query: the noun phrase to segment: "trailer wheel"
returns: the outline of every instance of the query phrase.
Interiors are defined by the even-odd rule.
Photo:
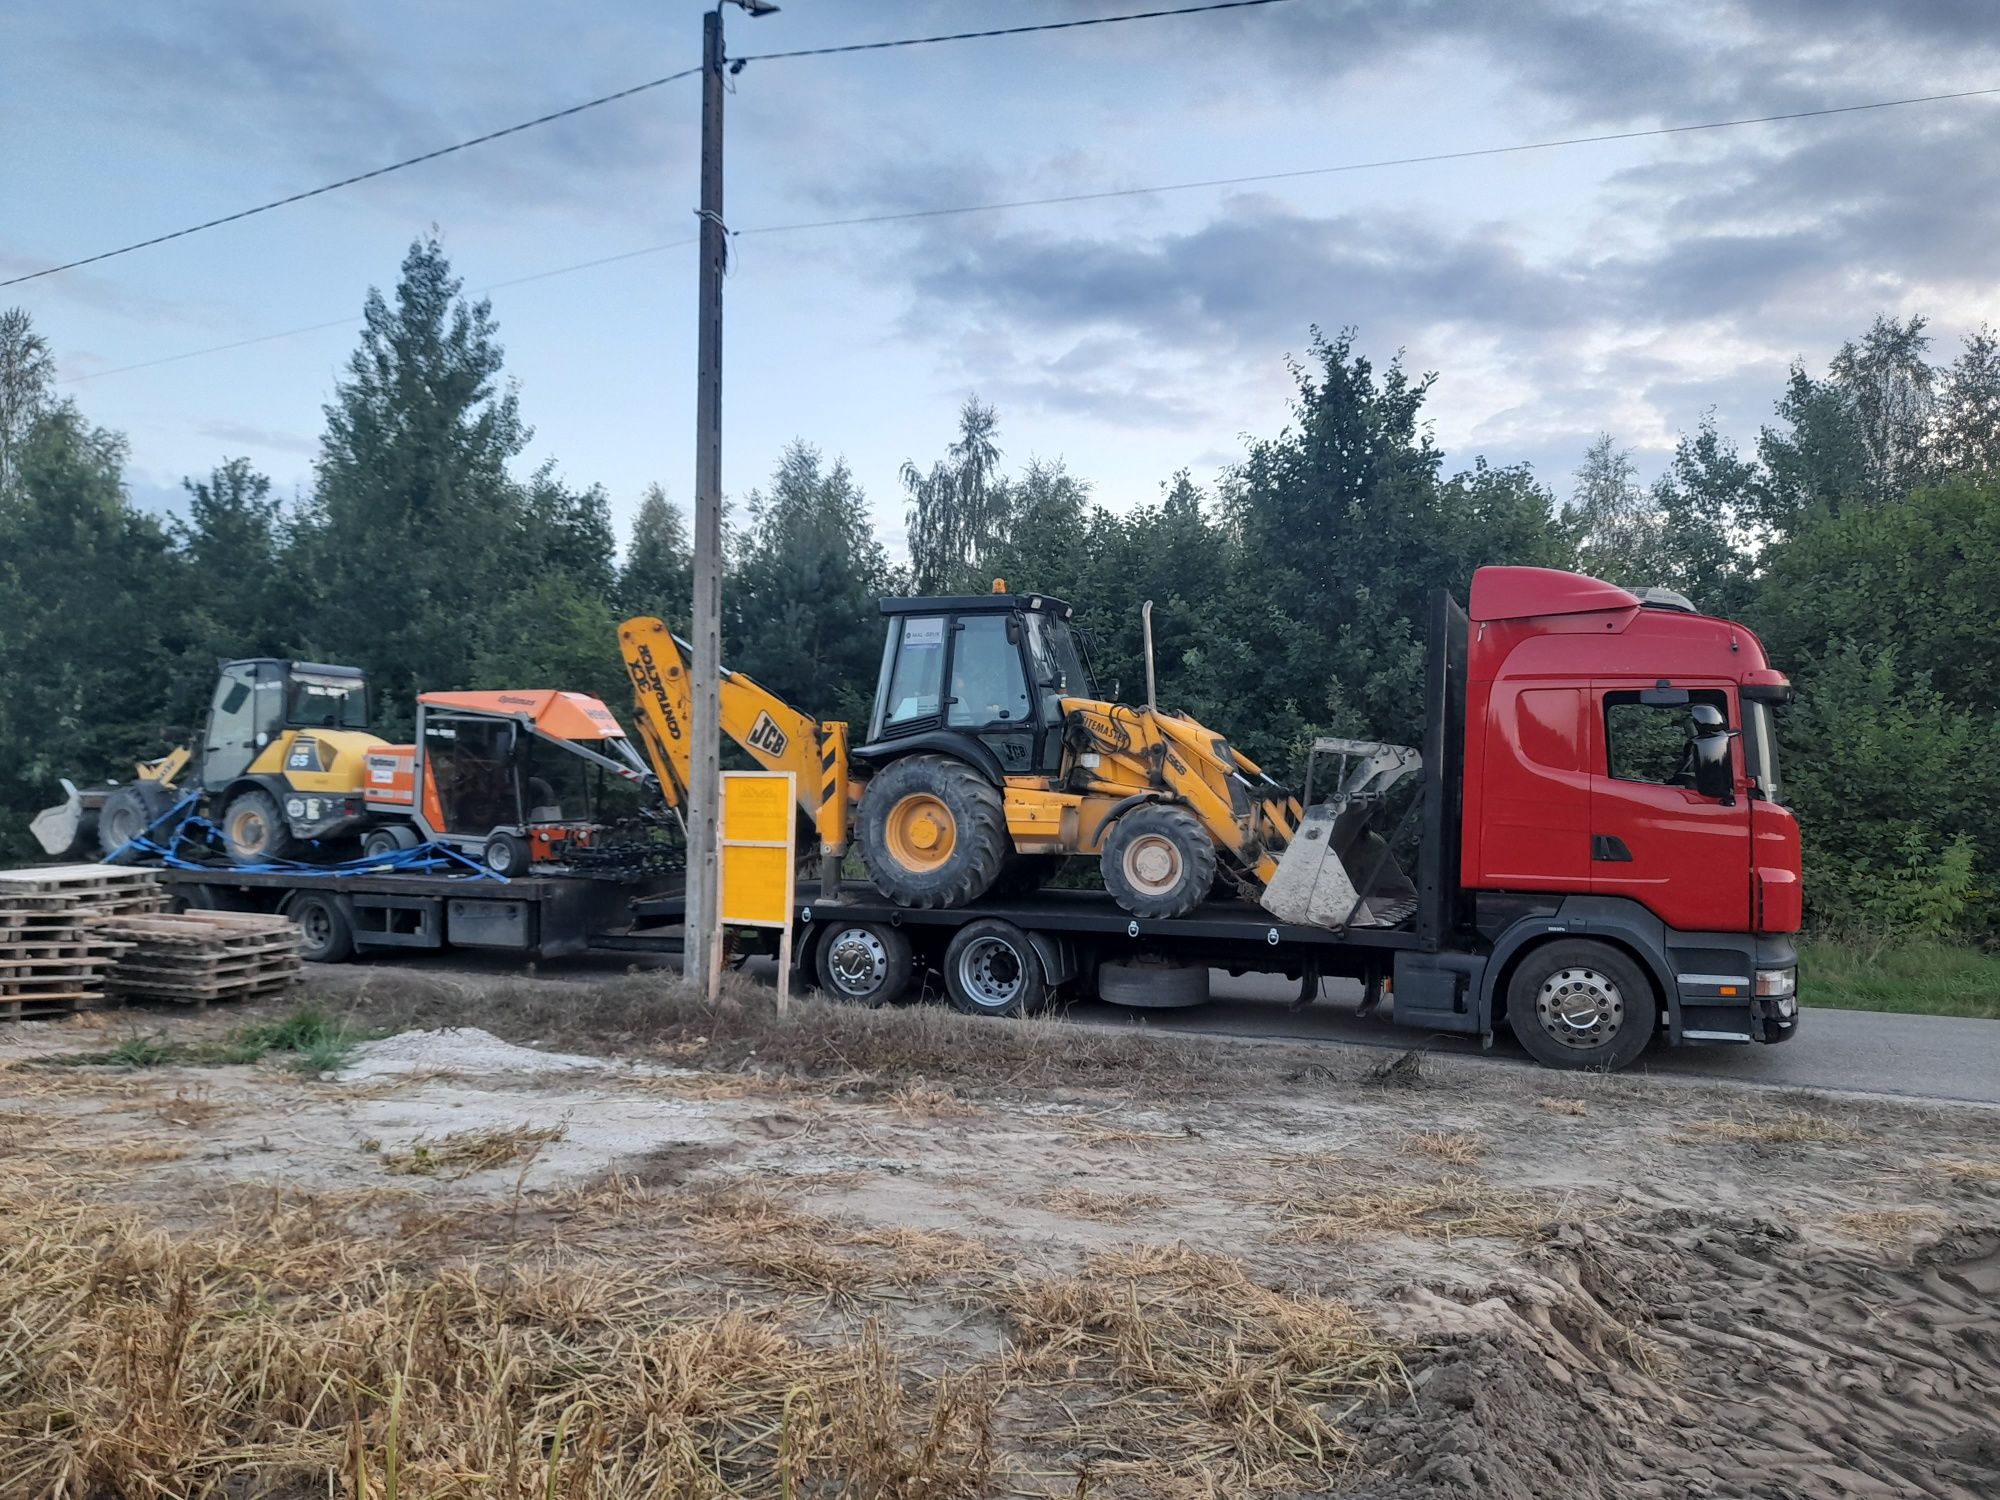
[[[1101,860],[1103,882],[1121,908],[1139,917],[1174,918],[1189,914],[1207,898],[1215,880],[1217,863],[1215,845],[1197,818],[1183,807],[1150,803],[1120,817],[1104,844]]]
[[[908,988],[913,970],[912,948],[907,936],[894,926],[872,923],[833,923],[817,945],[815,966],[822,990],[831,998],[874,1008],[899,998]]]
[[[307,891],[296,894],[286,908],[286,913],[300,929],[303,936],[301,956],[307,962],[336,963],[345,961],[353,955],[354,949],[352,926],[338,898],[328,894]]]
[[[1039,957],[1025,932],[1013,924],[996,918],[976,920],[960,930],[946,948],[943,967],[947,992],[954,1007],[968,1014],[1016,1017],[1033,1014],[1044,1006],[1049,996]]]
[[[155,780],[138,780],[118,787],[108,795],[98,815],[97,836],[102,853],[108,857],[142,834],[173,806],[177,796],[172,789]]]
[[[1542,1064],[1558,1068],[1616,1070],[1633,1062],[1652,1039],[1659,1008],[1651,981],[1628,955],[1607,944],[1583,940],[1553,942],[1531,950],[1517,965],[1507,991],[1507,1019],[1524,1048]]]
[[[857,812],[858,847],[874,885],[898,904],[921,909],[951,909],[965,906],[989,892],[998,877],[1010,848],[1001,792],[969,765],[946,756],[920,753],[895,761],[869,778]]]

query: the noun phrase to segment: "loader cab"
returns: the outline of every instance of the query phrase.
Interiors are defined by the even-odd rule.
[[[290,730],[366,730],[368,722],[367,688],[363,672],[352,667],[270,658],[230,660],[221,665],[203,740],[201,777],[204,788],[217,792],[244,776],[263,751]]]
[[[1071,625],[1072,606],[1048,595],[995,593],[987,595],[884,599],[880,607],[887,620],[885,646],[868,736],[869,746],[887,749],[920,740],[936,748],[970,739],[985,748],[1005,775],[1028,775],[1058,771],[1062,754],[1063,699],[1095,698],[1094,690]]]

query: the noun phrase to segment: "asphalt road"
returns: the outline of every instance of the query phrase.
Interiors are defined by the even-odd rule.
[[[1795,1038],[1779,1046],[1714,1044],[1649,1050],[1630,1071],[1660,1076],[1726,1080],[1775,1088],[1813,1088],[2000,1106],[2000,1021],[1815,1009],[1808,1004]],[[1110,1026],[1142,1025],[1173,1031],[1308,1041],[1321,1040],[1404,1051],[1416,1045],[1441,1053],[1482,1056],[1478,1039],[1398,1027],[1383,1018],[1363,1019],[1354,1014],[1361,990],[1349,981],[1328,980],[1316,1004],[1294,1011],[1295,982],[1259,975],[1232,977],[1216,972],[1209,1004],[1185,1010],[1132,1010],[1096,1002],[1074,1003],[1065,1014],[1075,1023]],[[353,965],[349,973],[380,967],[519,975],[520,960],[455,951],[412,959],[375,959]],[[539,978],[577,981],[661,963],[639,955],[607,954],[539,963],[534,972]],[[1509,1037],[1484,1054],[1497,1066],[1536,1066]],[[775,964],[757,959],[749,972],[768,981],[775,976]]]

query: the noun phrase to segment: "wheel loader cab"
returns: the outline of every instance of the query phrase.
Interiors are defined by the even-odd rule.
[[[922,747],[956,755],[1000,776],[1053,775],[1062,769],[1063,700],[1095,696],[1070,624],[1071,605],[1045,595],[982,595],[884,599],[880,607],[889,622],[867,744],[856,756],[881,760]]]
[[[204,790],[222,792],[247,773],[262,753],[292,730],[366,731],[368,723],[367,689],[363,673],[351,667],[263,658],[228,661],[221,666],[204,737],[201,776]]]

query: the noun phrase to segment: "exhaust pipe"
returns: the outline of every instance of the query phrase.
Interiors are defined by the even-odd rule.
[[[1142,604],[1142,628],[1146,684],[1146,703],[1149,713],[1157,716],[1155,663],[1152,629],[1152,616],[1153,604],[1150,599]]]

